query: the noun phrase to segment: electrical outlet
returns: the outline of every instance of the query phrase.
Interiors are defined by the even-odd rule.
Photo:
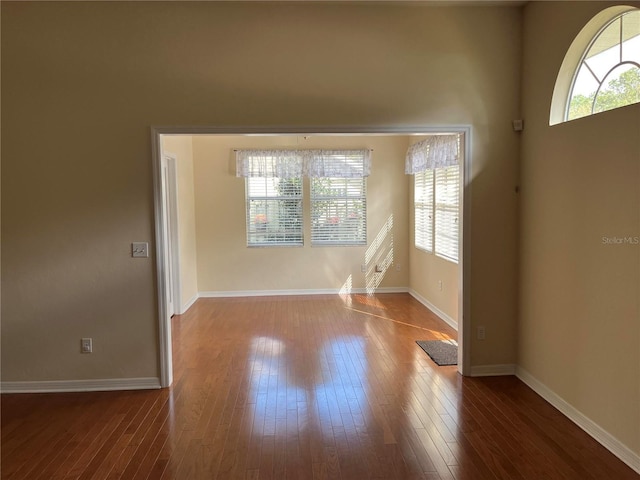
[[[485,340],[485,327],[483,326],[478,326],[477,329],[477,339],[480,340]]]
[[[146,242],[133,242],[132,245],[132,257],[145,258],[149,256],[148,249],[148,243]]]
[[[82,338],[81,341],[81,352],[84,353],[92,353],[92,338]]]
[[[442,291],[443,289],[443,284],[442,280],[439,280],[438,283],[439,290]]]
[[[401,271],[401,263],[400,265],[399,263],[395,265],[396,272],[397,270],[398,272]]]
[[[366,273],[367,271],[367,265],[365,264],[361,264],[361,271],[362,273]]]

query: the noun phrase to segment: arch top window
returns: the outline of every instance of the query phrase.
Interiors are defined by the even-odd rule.
[[[551,125],[640,102],[640,9],[613,7],[602,11],[587,24],[576,38],[567,53],[557,79],[552,102],[550,121]]]

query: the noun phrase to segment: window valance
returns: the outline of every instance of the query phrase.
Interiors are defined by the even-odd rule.
[[[288,178],[305,176],[312,177],[359,178],[369,176],[371,167],[371,150],[366,149],[352,150],[327,150],[316,149],[312,150],[236,150],[236,177],[273,177]]]
[[[307,176],[316,178],[323,177],[346,178],[362,178],[370,175],[371,163],[371,150],[313,150],[303,151],[306,153],[305,162],[305,172]]]
[[[406,157],[405,170],[405,174],[413,174],[427,170],[450,166],[458,164],[458,156],[459,148],[458,143],[459,135],[433,135],[409,147]]]
[[[299,151],[289,150],[236,150],[236,177],[270,177],[288,178],[301,177],[303,172],[303,158]]]

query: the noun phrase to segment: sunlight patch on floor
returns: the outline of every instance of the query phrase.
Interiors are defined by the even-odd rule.
[[[345,306],[346,309],[362,314],[369,316],[374,317],[391,322],[402,325],[426,331],[430,333],[438,340],[449,340],[454,339],[446,334],[442,332],[413,324],[397,320],[387,317],[379,315],[369,312],[351,307]]]

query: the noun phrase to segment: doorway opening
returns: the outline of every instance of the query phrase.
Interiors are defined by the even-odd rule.
[[[201,296],[217,296],[216,287],[198,286],[194,299],[189,292],[183,296],[180,278],[180,239],[177,233],[177,164],[180,160],[179,155],[163,146],[163,140],[172,136],[191,136],[201,144],[207,137],[213,142],[233,138],[233,143],[226,146],[226,169],[221,174],[235,177],[232,146],[242,148],[263,143],[273,146],[288,141],[297,143],[292,147],[301,147],[299,143],[315,138],[315,144],[330,141],[347,144],[359,141],[361,145],[383,141],[408,141],[416,136],[428,136],[438,134],[459,134],[461,148],[459,202],[459,252],[455,279],[449,287],[455,289],[457,306],[457,325],[459,350],[458,371],[464,375],[470,373],[469,358],[469,287],[469,232],[470,218],[469,199],[471,163],[471,128],[467,126],[431,126],[427,127],[359,129],[281,128],[198,128],[180,127],[152,128],[156,247],[156,259],[158,299],[159,340],[161,387],[169,387],[172,382],[172,348],[170,319],[173,313],[183,313],[182,308]],[[383,232],[393,229],[394,217],[392,213],[370,229],[365,249],[367,258]],[[344,283],[340,286],[332,284],[336,292],[357,291],[358,275],[343,275]],[[404,269],[408,270],[411,266],[408,258],[391,259],[390,277]],[[318,255],[326,249],[305,246],[305,249],[294,249],[295,255]],[[374,149],[373,170],[387,160],[382,148]],[[237,288],[227,296],[233,296],[267,290],[259,285],[252,288]],[[228,198],[228,206],[245,211],[244,198]],[[333,293],[328,289],[319,289],[309,284],[300,293]],[[370,205],[378,211],[385,200],[369,198]],[[408,217],[402,223],[400,218],[395,221],[401,230],[409,230]],[[411,234],[404,240],[406,252],[414,248]],[[396,176],[397,183],[405,182],[405,190],[409,191],[410,179],[403,175],[404,180]],[[213,228],[224,229],[225,225],[211,218]],[[419,294],[415,295],[410,285],[405,285],[405,289],[424,304]],[[385,285],[376,282],[375,291],[385,291]],[[218,268],[214,274],[225,276],[225,268]],[[405,208],[408,212],[414,207],[409,204],[407,192]],[[281,291],[290,294],[291,288],[284,285]],[[325,264],[330,266],[332,257],[326,257]],[[233,178],[236,182],[240,181],[244,193],[244,180]],[[379,262],[376,260],[374,272],[378,273]],[[362,273],[368,264],[362,260]],[[228,276],[232,277],[232,269],[227,269]],[[235,242],[246,251],[248,247]],[[369,189],[367,195],[373,195],[373,190]],[[305,206],[305,216],[309,213]],[[442,279],[439,286],[442,291]]]

